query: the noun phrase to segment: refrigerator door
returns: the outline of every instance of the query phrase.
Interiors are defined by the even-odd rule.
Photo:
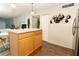
[[[76,45],[77,41],[77,30],[78,32],[77,25],[77,18],[75,18],[73,24],[72,28],[73,40],[73,47],[75,51],[74,55],[77,55],[77,43]]]
[[[74,40],[74,44],[75,52],[75,56],[79,55],[78,52],[78,42],[79,44],[78,39],[79,39],[78,35],[78,31],[79,29],[77,28],[75,28]]]
[[[79,28],[77,28],[77,32],[76,39],[76,47],[75,45],[76,49],[76,56],[79,56]]]
[[[72,28],[72,32],[73,36],[74,36],[77,25],[76,24],[76,19],[75,17]]]
[[[77,24],[77,28],[76,39],[76,55],[79,56],[79,12],[78,15]]]
[[[78,13],[76,20],[74,20],[75,26],[73,24],[73,30],[72,30],[74,38],[74,42],[75,48],[74,46],[75,50],[75,55],[78,56],[79,56],[79,15]]]

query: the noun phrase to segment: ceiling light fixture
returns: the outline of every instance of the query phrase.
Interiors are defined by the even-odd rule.
[[[10,4],[12,11],[12,13],[16,12],[16,4],[12,3],[13,4]]]
[[[15,4],[11,4],[11,7],[15,9],[16,7],[16,5]]]
[[[32,9],[31,14],[34,15],[35,14],[34,9],[34,3],[32,3]]]

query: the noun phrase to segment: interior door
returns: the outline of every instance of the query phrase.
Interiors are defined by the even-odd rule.
[[[38,17],[36,16],[32,16],[32,28],[40,28],[40,20],[38,15]]]

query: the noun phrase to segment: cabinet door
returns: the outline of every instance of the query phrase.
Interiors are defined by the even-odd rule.
[[[34,43],[34,49],[36,49],[42,45],[42,36],[43,35],[39,34],[35,36]]]
[[[33,50],[33,37],[29,37],[24,39],[19,40],[19,55],[22,56],[30,54]]]

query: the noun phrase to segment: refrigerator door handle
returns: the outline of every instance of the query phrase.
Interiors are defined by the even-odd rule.
[[[72,32],[73,36],[74,36],[76,29],[76,19],[75,17],[72,27]]]

